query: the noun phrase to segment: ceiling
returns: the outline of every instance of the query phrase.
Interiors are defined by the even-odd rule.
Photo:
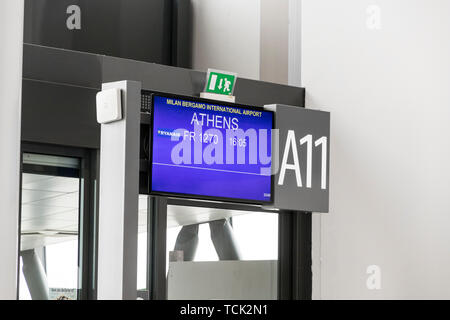
[[[80,179],[54,176],[23,173],[22,178],[22,185],[21,250],[25,250],[76,239],[79,232],[79,203],[80,199],[79,188]],[[218,208],[189,207],[178,205],[168,205],[167,225],[169,228],[184,225],[207,222],[247,213],[246,211],[217,209]],[[139,224],[138,229],[140,233],[147,231],[147,195],[139,195]]]
[[[41,175],[24,173],[22,176],[22,198],[21,221],[21,250],[25,250],[67,240],[76,238],[78,231],[79,186],[79,178],[74,178],[60,177],[45,175]]]

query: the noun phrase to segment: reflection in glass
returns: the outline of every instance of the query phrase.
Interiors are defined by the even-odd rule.
[[[19,292],[19,299],[47,300],[66,299],[77,299],[78,295],[79,249],[79,241],[80,163],[80,159],[33,154],[23,154],[21,221]]]
[[[222,216],[218,219],[211,219],[197,223],[187,220],[188,211],[182,216],[182,210],[171,210],[169,205],[168,214],[167,247],[167,257],[168,299],[277,299],[278,223],[278,215],[270,212],[229,212],[219,209],[216,213]],[[197,208],[195,212],[197,217],[201,216],[202,212]],[[177,223],[182,217],[186,223],[182,224]]]

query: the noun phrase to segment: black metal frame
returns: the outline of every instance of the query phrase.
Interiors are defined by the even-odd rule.
[[[178,198],[169,198],[157,196],[148,196],[148,203],[148,253],[147,257],[148,261],[147,278],[150,293],[149,297],[153,300],[167,299],[166,258],[167,216],[167,205],[182,205],[186,206],[218,208],[226,210],[243,210],[251,212],[267,212],[278,213],[278,300],[312,300],[312,257],[311,253],[312,245],[311,237],[312,213],[295,211],[279,211],[275,209],[265,209],[255,205],[251,205],[182,199]]]
[[[80,286],[78,289],[78,299],[86,300],[96,298],[96,273],[97,239],[98,187],[98,175],[97,171],[98,165],[98,150],[86,149],[35,143],[22,142],[21,147],[21,158],[24,153],[31,153],[79,158],[81,160],[80,167],[80,191],[79,208],[80,212],[79,217],[79,235],[78,239],[79,243],[78,257],[79,269],[78,282]],[[19,236],[21,228],[21,209],[19,215]],[[23,165],[21,161],[21,174],[23,171]],[[20,245],[18,250],[20,254]],[[21,182],[20,189],[22,184],[22,179]],[[18,262],[18,269],[20,264]]]
[[[309,212],[287,211],[282,211],[279,213],[278,256],[278,299],[283,300],[312,300],[312,258],[311,254],[312,244],[311,238],[312,214]]]
[[[166,250],[167,228],[167,198],[155,196],[148,196],[148,203],[147,210],[148,214],[147,225],[147,234],[148,238],[147,247],[147,287],[149,291],[149,300],[165,300],[167,297],[166,262]]]
[[[31,142],[75,146],[82,148],[89,148],[94,164],[90,168],[90,186],[98,185],[98,150],[100,143],[100,126],[95,120],[95,95],[100,89],[102,83],[127,79],[141,81],[143,89],[151,91],[171,92],[194,96],[201,92],[205,83],[205,72],[171,67],[99,55],[39,46],[24,43],[22,123],[22,140]],[[305,89],[241,78],[236,83],[235,94],[239,104],[262,105],[276,103],[304,107]],[[149,222],[153,227],[149,229],[149,259],[153,259],[149,273],[155,274],[148,278],[153,279],[152,298],[162,298],[166,295],[158,295],[158,288],[166,288],[161,279],[165,279],[165,248],[166,230],[156,226],[164,226],[166,215],[164,211],[157,214],[156,207]],[[90,219],[94,221],[90,226],[92,239],[88,239],[83,244],[91,243],[92,248],[88,258],[82,260],[87,264],[86,270],[92,270],[87,274],[92,280],[83,283],[83,289],[92,285],[95,289],[96,269],[96,246],[93,242],[96,236],[96,199],[90,198]],[[293,234],[301,235],[310,244],[311,222],[301,218],[294,227],[288,223],[290,218],[281,218],[282,212],[279,219],[287,219],[286,223],[280,223],[278,235]],[[287,252],[280,255],[280,263],[285,266],[301,260],[306,270],[311,267],[307,262],[311,252],[306,245],[296,247],[303,252],[280,249]],[[167,198],[167,202],[171,204],[175,201],[180,205],[193,205],[194,201]],[[295,244],[300,240],[296,240],[284,237],[285,241],[279,241],[279,249],[285,243]],[[299,283],[309,283],[312,277],[306,272],[298,275],[305,280]],[[224,209],[235,209],[236,204],[221,202],[220,207]],[[95,300],[95,290],[89,290],[81,295]],[[278,284],[284,288],[293,285],[284,277]],[[260,207],[247,205],[248,211],[261,211]],[[195,202],[195,205],[212,206],[211,202]],[[160,239],[150,233],[153,228],[159,233]],[[36,145],[38,152],[46,154],[45,150],[38,148],[46,145]],[[55,147],[62,152],[66,147]],[[291,255],[302,256],[300,260]],[[299,227],[306,232],[299,233]],[[94,194],[98,197],[98,187]],[[163,278],[157,277],[162,272]],[[287,270],[295,270],[290,266]]]

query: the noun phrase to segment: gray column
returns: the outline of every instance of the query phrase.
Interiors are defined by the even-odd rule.
[[[100,173],[99,186],[98,265],[98,299],[137,299],[137,249],[138,215],[139,167],[140,117],[141,83],[132,81],[121,81],[112,83],[103,84],[103,89],[118,88],[122,90],[122,107],[123,119],[118,121],[101,125]]]
[[[23,13],[24,9],[23,0],[1,0],[0,5],[0,155],[0,255],[1,259],[0,268],[0,299],[16,299],[17,291],[18,232],[19,193],[20,155],[21,94],[22,69],[23,21]]]
[[[47,277],[42,263],[35,249],[26,250],[21,253],[23,264],[22,270],[32,299],[35,300],[49,300],[49,290],[47,281]]]
[[[224,219],[209,222],[211,238],[212,241],[217,253],[220,260],[241,260],[241,256],[237,242],[234,237],[233,230],[228,220]]]
[[[289,23],[288,24],[288,85],[301,87],[301,3],[303,2],[296,0],[289,0],[288,19]]]
[[[260,80],[273,82],[283,84],[288,84],[288,75],[289,71],[288,67],[289,31],[289,1],[269,0],[261,0],[260,7]]]
[[[199,224],[190,225],[183,226],[178,234],[175,245],[174,250],[179,250],[183,252],[184,261],[193,261],[195,257],[196,252],[198,245],[199,237],[198,239]]]

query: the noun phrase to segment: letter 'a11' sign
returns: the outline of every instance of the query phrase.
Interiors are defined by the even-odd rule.
[[[274,207],[281,209],[288,210],[319,212],[329,212],[329,171],[330,113],[322,111],[307,109],[293,106],[279,105],[265,106],[276,111],[275,128],[279,129],[278,136],[278,144],[272,151],[278,154],[278,158],[272,156],[272,165],[276,175],[274,181]]]

